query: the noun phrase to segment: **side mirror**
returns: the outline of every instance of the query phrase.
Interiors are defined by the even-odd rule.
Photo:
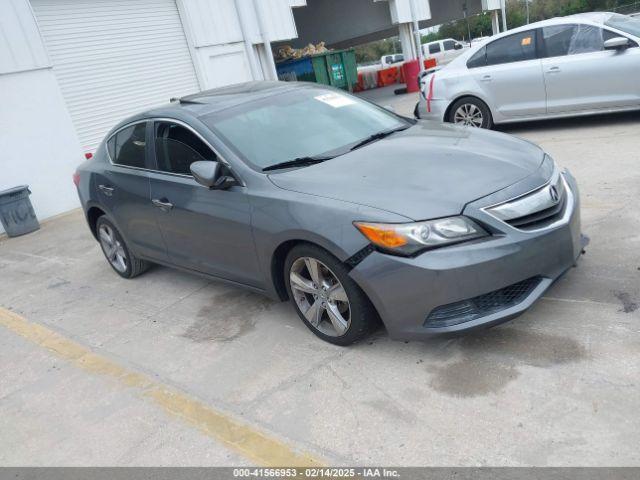
[[[455,43],[457,44],[454,44],[454,49],[457,50],[463,49],[463,45],[459,43]]]
[[[629,44],[629,40],[624,37],[614,37],[604,42],[604,50],[619,50],[628,48]]]
[[[192,163],[190,166],[190,170],[197,182],[210,189],[226,189],[236,184],[235,178],[223,174],[223,167],[221,163],[216,161],[198,161]]]

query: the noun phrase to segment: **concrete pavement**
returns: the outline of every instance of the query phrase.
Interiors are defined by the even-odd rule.
[[[593,241],[579,264],[560,281],[525,315],[508,324],[471,336],[418,343],[394,342],[381,330],[359,345],[343,349],[321,342],[304,327],[288,304],[276,303],[252,293],[158,266],[136,280],[124,281],[111,271],[78,211],[43,224],[41,231],[14,239],[0,239],[0,306],[62,335],[131,372],[140,373],[286,444],[333,464],[431,465],[640,466],[640,419],[640,213],[636,206],[640,197],[639,113],[504,127],[503,131],[537,142],[578,178],[583,202],[583,229]],[[0,465],[231,465],[256,463],[177,415],[170,415],[148,399],[105,377],[80,368],[0,325]],[[398,112],[410,114],[415,102],[409,95],[380,100],[395,105]]]

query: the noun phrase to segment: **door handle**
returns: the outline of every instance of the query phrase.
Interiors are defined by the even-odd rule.
[[[172,209],[173,208],[173,204],[167,201],[162,201],[167,199],[165,199],[159,200],[161,199],[152,199],[152,204],[157,207],[164,211],[168,211]]]
[[[547,73],[560,73],[561,71],[560,67],[556,66],[552,66],[554,67],[550,67],[547,71]]]
[[[480,79],[484,82],[490,82],[492,80],[492,76],[490,75],[485,75]]]
[[[100,184],[98,187],[106,196],[112,196],[113,194],[114,188],[112,187]]]

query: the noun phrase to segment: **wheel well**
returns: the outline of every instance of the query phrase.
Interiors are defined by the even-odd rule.
[[[98,218],[103,215],[105,215],[104,211],[97,207],[91,207],[87,212],[87,220],[91,231],[94,237],[97,239],[97,231],[96,227]]]
[[[450,103],[445,112],[443,121],[449,122],[449,116],[452,108],[458,101],[463,99],[468,98],[476,100],[480,102],[486,106],[491,116],[493,115],[490,108],[487,103],[480,98],[476,96],[472,95],[461,95]]]
[[[308,243],[301,240],[289,240],[279,245],[274,252],[271,262],[271,275],[273,284],[278,295],[281,300],[285,301],[289,299],[288,293],[286,288],[284,276],[284,266],[287,255],[297,244]]]

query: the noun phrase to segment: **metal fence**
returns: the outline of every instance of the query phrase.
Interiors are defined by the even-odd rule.
[[[640,1],[636,1],[624,4],[616,7],[612,10],[617,13],[625,14],[629,15],[633,14],[640,13]]]

